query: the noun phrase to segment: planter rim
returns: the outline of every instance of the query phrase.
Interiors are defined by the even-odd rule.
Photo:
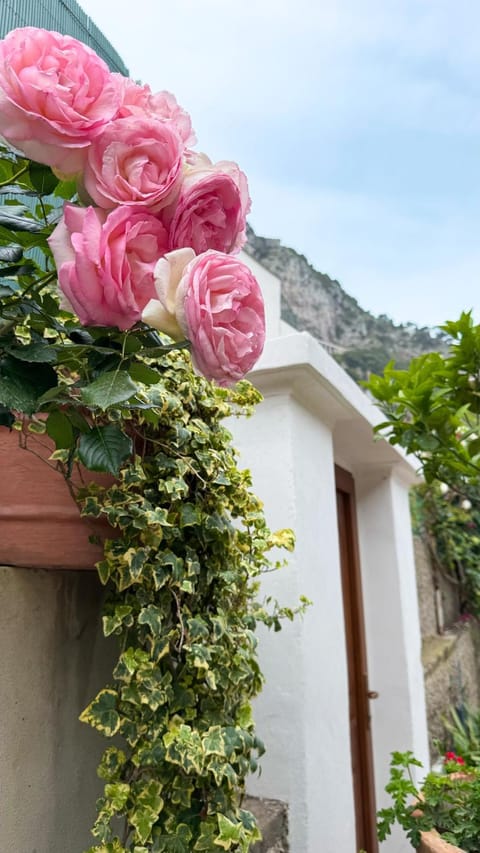
[[[443,839],[435,829],[429,830],[431,831],[421,833],[421,840],[420,845],[417,849],[417,853],[466,853],[463,849],[451,844]]]

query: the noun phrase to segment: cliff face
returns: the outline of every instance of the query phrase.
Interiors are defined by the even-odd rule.
[[[412,357],[434,350],[445,351],[445,337],[425,328],[420,328],[411,323],[397,325],[385,315],[375,316],[361,307],[356,300],[345,292],[339,282],[314,269],[304,256],[281,244],[279,240],[261,237],[248,227],[248,241],[244,250],[281,280],[281,302],[282,318],[297,329],[308,331],[321,342],[329,344],[337,360],[356,378],[365,378],[369,372],[381,372],[388,361],[394,359],[398,367],[404,367]]]

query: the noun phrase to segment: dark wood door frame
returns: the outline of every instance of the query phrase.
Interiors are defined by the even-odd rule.
[[[369,705],[369,695],[364,615],[356,514],[354,479],[350,473],[335,465],[336,492],[345,626],[346,647],[348,666],[350,728],[353,788],[357,839],[357,850],[362,849],[370,853],[379,853],[375,827],[376,819],[372,744]]]

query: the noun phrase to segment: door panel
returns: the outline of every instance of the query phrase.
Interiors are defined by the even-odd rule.
[[[353,786],[357,840],[357,850],[363,849],[370,853],[378,853],[375,825],[375,804],[372,748],[369,707],[366,647],[356,516],[354,481],[350,473],[336,466],[335,471],[336,481],[337,511],[344,611],[346,646],[348,667],[350,730]]]

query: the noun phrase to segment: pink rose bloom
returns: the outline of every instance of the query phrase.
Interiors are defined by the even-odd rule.
[[[70,36],[32,27],[11,31],[0,43],[0,134],[28,157],[55,168],[64,174],[74,174],[82,169],[86,148],[118,110],[121,100],[122,88],[116,76],[111,74],[106,64],[88,47]]]
[[[157,298],[150,301],[143,312],[142,320],[178,339],[186,338],[190,341],[193,364],[206,378],[216,380],[219,385],[228,386],[241,379],[255,364],[262,352],[265,338],[265,320],[263,299],[259,285],[248,267],[236,258],[224,253],[209,251],[196,257],[191,249],[186,248],[169,253],[158,261],[155,271],[155,283]]]
[[[120,207],[109,213],[92,207],[83,208],[66,203],[63,217],[48,240],[55,259],[60,289],[83,325],[115,326],[122,330],[128,329],[141,319],[142,311],[155,294],[154,275],[155,264],[167,249],[167,232],[158,219],[147,211],[126,206]]]
[[[178,103],[174,95],[167,91],[163,91],[153,94],[148,85],[139,85],[130,79],[122,77],[123,91],[123,101],[117,117],[145,114],[170,123],[186,146],[195,145],[196,137],[192,128],[190,116]]]
[[[214,165],[205,155],[196,155],[186,168],[178,200],[166,213],[169,219],[170,245],[172,249],[192,247],[198,255],[210,249],[227,253],[240,251],[246,239],[246,216],[250,209],[250,201],[246,176],[234,162],[222,161]]]
[[[168,204],[176,193],[181,176],[182,158],[184,146],[174,129],[166,123],[147,117],[130,116],[112,121],[93,142],[88,152],[83,181],[88,194],[94,203],[103,208],[111,208],[121,204],[145,206],[156,212]]]

